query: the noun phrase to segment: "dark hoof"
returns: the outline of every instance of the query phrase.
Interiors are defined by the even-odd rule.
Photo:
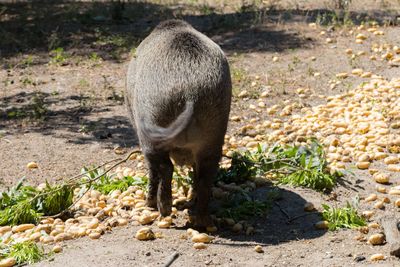
[[[214,227],[215,225],[211,217],[212,216],[206,215],[201,216],[197,215],[189,215],[189,219],[187,224],[186,225],[186,226],[201,230],[206,230],[207,228]]]
[[[158,209],[161,215],[165,217],[170,215],[172,211],[172,203],[158,202]]]

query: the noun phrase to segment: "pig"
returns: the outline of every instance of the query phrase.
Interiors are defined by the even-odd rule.
[[[212,184],[217,173],[229,117],[231,103],[232,89],[230,73],[228,62],[222,50],[216,43],[184,21],[180,20],[168,20],[161,23],[141,42],[136,51],[136,57],[131,60],[127,73],[125,100],[128,112],[137,134],[140,146],[149,170],[148,194],[146,204],[150,207],[158,210],[162,216],[167,216],[171,213],[172,203],[171,185],[173,170],[173,162],[178,165],[190,165],[193,169],[193,191],[195,197],[193,215],[195,227],[207,227],[213,225],[208,209]]]

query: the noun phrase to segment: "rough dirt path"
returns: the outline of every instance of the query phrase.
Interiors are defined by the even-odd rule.
[[[70,64],[58,66],[37,63],[27,67],[1,68],[0,78],[5,86],[0,92],[0,150],[2,154],[0,162],[0,188],[5,188],[24,176],[33,184],[38,184],[46,179],[59,179],[76,174],[82,166],[102,163],[117,156],[113,151],[115,146],[130,148],[135,144],[134,134],[130,127],[121,99],[127,62],[127,56],[120,61],[105,60],[98,63],[91,61],[77,64],[73,56]],[[162,266],[174,250],[181,254],[173,266],[376,266],[367,260],[372,253],[381,252],[388,256],[388,246],[372,247],[353,238],[358,234],[356,230],[342,230],[335,232],[326,232],[314,229],[313,225],[318,219],[318,215],[310,215],[288,224],[287,218],[275,204],[266,217],[257,219],[255,236],[236,235],[229,232],[218,233],[216,240],[208,249],[199,251],[193,249],[191,241],[179,239],[185,229],[156,230],[164,233],[165,238],[149,242],[140,242],[134,239],[134,233],[140,226],[132,225],[116,229],[97,240],[81,239],[65,242],[63,252],[50,261],[40,262],[34,266]],[[389,79],[400,76],[398,67],[390,67],[383,61],[368,61],[372,42],[400,44],[400,31],[397,27],[385,28],[385,35],[379,39],[368,40],[362,45],[355,44],[354,36],[341,28],[333,30],[310,28],[304,20],[298,22],[295,15],[288,23],[277,24],[273,21],[266,21],[263,25],[241,31],[228,30],[221,33],[210,33],[214,40],[220,44],[230,57],[238,90],[246,89],[261,92],[269,89],[269,96],[266,100],[267,106],[273,104],[281,105],[285,100],[299,97],[296,89],[306,87],[318,94],[327,95],[341,94],[365,80],[357,77],[350,77],[334,88],[330,88],[328,83],[339,72],[348,72],[357,67],[376,73]],[[336,201],[329,200],[329,196],[319,194],[311,190],[282,187],[283,197],[278,204],[292,216],[303,214],[303,205],[307,200],[319,207],[322,202],[340,206],[357,194],[364,196],[375,191],[375,185],[366,171],[356,171],[356,177],[350,178],[350,186],[339,186],[335,192],[338,196]],[[259,114],[248,112],[249,103],[235,97],[231,115],[244,117],[241,123],[230,122],[229,134],[241,139],[240,128],[244,123],[254,117],[270,118],[266,113]],[[16,119],[10,119],[5,115],[11,106],[30,112],[41,107],[40,102],[32,102],[35,96],[44,101],[47,111],[43,121],[38,121],[25,114]],[[364,51],[368,54],[351,61],[343,51],[351,47],[355,52]],[[307,97],[299,101],[305,107],[323,103],[323,99]],[[398,266],[399,260],[389,257],[378,266]],[[26,164],[31,161],[39,162],[39,169],[32,171],[26,170]],[[254,244],[262,244],[266,253],[258,254],[254,252]],[[207,27],[208,23],[189,16],[189,20],[200,21],[199,27]],[[359,254],[367,259],[356,263],[353,258]],[[16,55],[10,61],[20,61],[24,59]],[[326,37],[334,39],[333,43],[326,43]],[[400,183],[399,176],[395,176],[394,184]],[[361,204],[361,210],[369,207],[365,204]],[[258,81],[256,86],[252,86],[252,81]],[[271,61],[276,56],[276,62]]]

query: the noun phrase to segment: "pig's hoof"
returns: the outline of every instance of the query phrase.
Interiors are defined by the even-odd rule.
[[[211,227],[215,226],[215,225],[212,219],[209,215],[205,215],[201,216],[197,215],[190,215],[189,218],[188,226],[198,229],[203,230],[209,227]]]
[[[161,215],[165,217],[170,215],[172,211],[172,204],[167,204],[159,202],[158,203],[158,209]]]

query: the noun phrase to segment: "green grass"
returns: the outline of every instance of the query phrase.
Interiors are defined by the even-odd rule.
[[[59,47],[50,51],[50,55],[51,59],[50,58],[50,63],[57,64],[62,64],[66,62],[68,55],[67,55],[62,47]]]
[[[329,225],[329,230],[335,230],[341,228],[355,228],[366,225],[365,219],[359,215],[356,208],[347,202],[346,206],[342,208],[331,207],[325,204],[321,205],[323,206],[322,218],[327,221],[328,221]]]
[[[20,243],[15,243],[10,245],[0,244],[0,259],[9,258],[11,257],[15,259],[17,264],[19,265],[32,264],[41,260],[46,256],[44,250],[35,243],[31,241],[28,241]]]

